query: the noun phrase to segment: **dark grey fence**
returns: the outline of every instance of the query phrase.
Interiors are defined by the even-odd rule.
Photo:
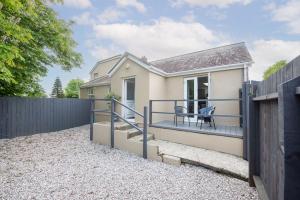
[[[0,139],[7,138],[13,138],[19,136],[25,136],[34,134],[61,130],[87,124],[89,123],[90,111],[90,100],[76,99],[67,99],[45,98],[34,98],[12,97],[0,97]]]
[[[273,75],[267,80],[260,82],[246,83],[246,89],[248,94],[247,101],[247,111],[246,128],[248,139],[249,175],[249,184],[253,186],[255,184],[263,200],[264,199],[278,200],[287,199],[298,199],[300,195],[300,100],[299,92],[300,82],[300,56],[299,56],[282,69]]]

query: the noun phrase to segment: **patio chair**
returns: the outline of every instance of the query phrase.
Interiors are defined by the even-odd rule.
[[[188,119],[189,125],[190,127],[190,117],[191,115],[187,113],[187,108],[183,106],[175,106],[174,108],[175,112],[174,119],[174,125],[175,123],[177,127],[177,117],[182,117],[183,119],[183,123],[184,125],[184,120],[186,116]]]
[[[215,130],[216,128],[215,123],[213,115],[215,111],[216,107],[210,106],[208,107],[204,107],[206,108],[199,109],[198,114],[196,126],[198,125],[198,121],[200,120],[201,121],[200,124],[200,129],[202,128],[202,124],[203,122],[205,123],[209,123],[209,126],[212,127],[211,123],[213,123],[214,127]]]

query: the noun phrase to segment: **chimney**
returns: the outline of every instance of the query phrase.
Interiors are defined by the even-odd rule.
[[[141,59],[144,63],[147,63],[147,57],[146,56],[142,56]]]

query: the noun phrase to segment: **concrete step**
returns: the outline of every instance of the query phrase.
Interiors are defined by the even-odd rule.
[[[143,140],[143,135],[142,134],[135,136],[129,139],[137,142],[142,142]],[[154,135],[149,133],[148,135],[147,133],[147,141],[152,140],[154,139]]]
[[[180,166],[181,164],[181,158],[169,155],[163,154],[162,157],[163,162],[169,164],[177,166]]]
[[[130,128],[132,129],[128,129],[127,132],[127,139],[129,139],[138,135],[143,134],[141,132],[134,128]]]
[[[115,125],[115,130],[125,130],[132,129],[132,126],[126,123],[118,122],[116,122]],[[138,124],[134,123],[132,124],[136,125]]]
[[[219,152],[194,147],[176,143],[160,140],[152,140],[147,144],[152,145],[159,146],[159,154],[163,155],[164,162],[172,164],[179,165],[180,162],[205,167],[221,173],[225,174],[244,180],[248,180],[248,162],[244,160],[240,157]]]

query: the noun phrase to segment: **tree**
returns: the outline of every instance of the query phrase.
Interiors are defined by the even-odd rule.
[[[79,97],[79,93],[80,87],[84,82],[83,80],[79,79],[73,79],[71,80],[70,80],[65,89],[65,93],[66,97],[71,98],[77,98]]]
[[[33,84],[31,88],[27,88],[30,90],[24,92],[28,95],[26,96],[35,97],[48,97],[48,96],[45,92],[41,85],[39,84]]]
[[[275,73],[285,66],[287,64],[286,60],[281,60],[277,62],[276,63],[269,67],[267,68],[269,69],[265,70],[263,77],[264,80],[268,79],[271,75]]]
[[[59,18],[56,12],[50,8],[48,0],[1,0],[0,5],[0,95],[16,96],[35,96],[42,93],[43,90],[39,84],[39,80],[46,75],[49,67],[58,66],[65,70],[70,70],[74,67],[79,67],[82,62],[81,55],[74,50],[76,46],[76,42],[72,39],[71,22],[67,22]],[[49,0],[53,3],[62,2],[59,0]]]
[[[54,83],[51,95],[51,97],[58,98],[62,98],[64,97],[64,93],[63,91],[61,82],[59,77],[57,77]]]

